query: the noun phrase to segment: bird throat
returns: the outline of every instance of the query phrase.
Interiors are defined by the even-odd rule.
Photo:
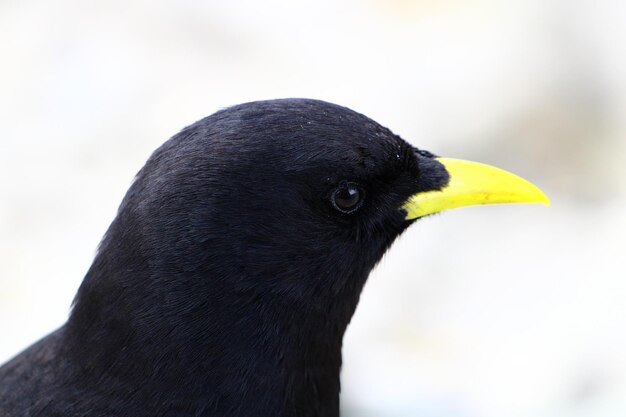
[[[71,357],[76,359],[77,379],[96,389],[104,381],[120,388],[121,395],[160,398],[161,412],[164,404],[180,416],[188,415],[182,410],[195,410],[190,415],[251,416],[261,415],[284,416],[338,416],[342,339],[357,302],[339,303],[328,310],[301,309],[292,304],[273,303],[253,293],[214,297],[209,301],[186,305],[178,301],[191,299],[187,294],[181,294],[180,298],[150,293],[145,287],[135,291],[110,286],[111,280],[87,276],[86,282],[93,284],[83,286],[65,331],[68,346],[73,350]],[[159,300],[159,309],[151,309],[146,305]],[[206,409],[207,414],[193,414]]]

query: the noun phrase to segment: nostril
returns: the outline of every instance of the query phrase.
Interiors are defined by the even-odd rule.
[[[450,176],[444,165],[430,152],[425,151],[429,156],[425,157],[419,153],[417,159],[418,178],[420,189],[420,191],[440,190],[443,187],[449,183]]]

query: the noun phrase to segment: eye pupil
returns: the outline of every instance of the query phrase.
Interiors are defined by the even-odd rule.
[[[336,209],[345,213],[352,213],[360,207],[364,193],[358,186],[351,184],[347,184],[336,189],[332,196],[332,202]]]

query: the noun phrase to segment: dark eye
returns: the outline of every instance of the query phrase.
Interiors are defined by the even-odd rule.
[[[331,201],[334,207],[341,212],[346,213],[351,213],[357,210],[362,204],[365,193],[361,187],[351,183],[345,183],[337,188],[332,194]]]

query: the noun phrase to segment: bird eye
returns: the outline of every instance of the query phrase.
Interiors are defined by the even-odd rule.
[[[365,193],[359,186],[351,183],[345,183],[340,186],[332,193],[331,200],[332,204],[338,211],[349,214],[357,210],[362,204]]]

